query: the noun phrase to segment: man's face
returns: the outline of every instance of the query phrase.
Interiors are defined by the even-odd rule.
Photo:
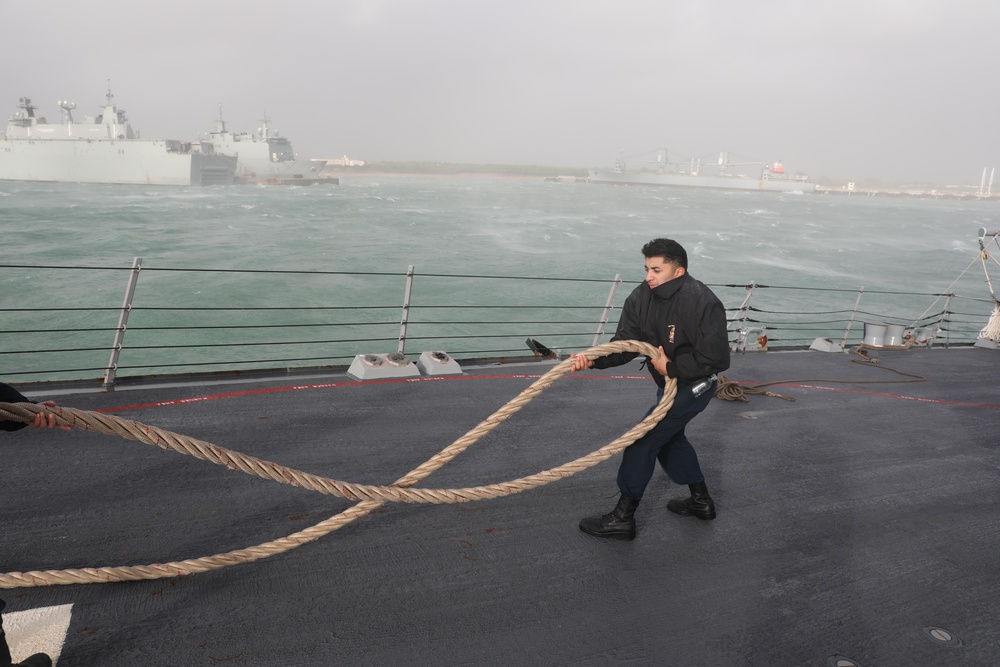
[[[684,275],[685,269],[677,264],[666,262],[664,258],[660,257],[650,257],[645,259],[645,264],[646,276],[645,281],[651,289]]]

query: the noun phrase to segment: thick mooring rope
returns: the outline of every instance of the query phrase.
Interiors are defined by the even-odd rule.
[[[508,482],[457,489],[416,489],[410,488],[457,456],[520,409],[572,368],[573,359],[567,359],[556,366],[473,429],[390,486],[359,485],[313,475],[134,421],[92,412],[62,407],[48,407],[27,403],[0,403],[0,418],[30,422],[39,411],[54,412],[58,424],[116,435],[169,449],[251,474],[320,492],[362,502],[303,531],[254,547],[185,561],[148,565],[0,573],[0,588],[31,587],[61,584],[102,583],[181,576],[253,561],[287,551],[317,539],[371,512],[386,502],[437,503],[455,503],[506,496],[571,476],[619,453],[653,428],[671,408],[677,391],[676,381],[669,380],[661,401],[645,419],[620,437],[594,452],[557,467]],[[616,352],[630,351],[655,357],[659,352],[648,344],[636,341],[617,341],[593,347],[579,353],[593,359]]]
[[[715,396],[724,400],[745,402],[749,401],[746,395],[763,395],[781,398],[785,400],[794,402],[795,398],[777,393],[763,388],[772,384],[780,384],[786,381],[782,381],[771,383],[764,383],[756,385],[743,385],[735,381],[730,380],[724,375],[718,375],[718,382]]]
[[[814,378],[788,379],[750,385],[745,385],[730,380],[724,375],[719,375],[715,396],[724,400],[745,402],[749,402],[747,396],[756,394],[780,398],[794,403],[795,397],[783,395],[779,393],[765,389],[765,387],[776,385],[789,385],[810,382],[862,384],[900,383],[909,382],[918,382],[927,381],[924,376],[905,372],[881,365],[877,357],[868,357],[862,352],[854,351],[860,358],[850,360],[854,363],[870,366],[911,378],[906,380],[871,380]],[[899,345],[899,349],[909,349],[912,338],[905,347]]]

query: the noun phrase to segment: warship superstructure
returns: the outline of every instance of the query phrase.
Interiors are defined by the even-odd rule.
[[[705,164],[698,159],[670,162],[667,149],[659,149],[652,160],[637,158],[628,162],[638,167],[627,170],[625,157],[619,156],[611,169],[588,169],[589,182],[607,184],[642,185],[778,192],[793,192],[812,193],[816,191],[816,184],[809,181],[808,176],[800,174],[788,174],[781,162],[753,162],[737,163],[731,162],[727,153],[720,153],[717,162]],[[735,173],[737,171],[749,171],[749,174]]]
[[[209,141],[216,152],[237,157],[236,182],[241,183],[276,184],[339,184],[339,179],[323,172],[323,163],[300,160],[296,158],[290,141],[272,129],[266,113],[256,133],[235,133],[227,130],[221,107],[215,131],[211,132]]]
[[[20,98],[18,111],[9,118],[5,134],[0,136],[0,180],[118,184],[179,185],[221,185],[233,183],[236,169],[236,157],[217,153],[209,142],[184,142],[177,140],[145,140],[133,131],[124,110],[115,105],[110,87],[106,95],[107,102],[98,116],[77,121],[73,118],[74,102],[58,101],[62,119],[57,123],[49,123],[37,114],[38,109],[27,96]]]

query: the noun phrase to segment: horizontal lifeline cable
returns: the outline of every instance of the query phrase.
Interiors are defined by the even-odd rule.
[[[148,364],[118,365],[118,370],[153,369],[187,367],[203,367],[217,365],[268,364],[316,361],[329,361],[356,358],[355,354],[347,355],[332,355],[308,357],[212,361],[208,362],[189,362]],[[36,375],[58,373],[72,373],[98,371],[102,372],[106,370],[106,366],[89,368],[69,368],[42,370],[20,371],[6,371],[4,376],[25,375]],[[524,347],[503,348],[476,350],[462,350],[461,354],[477,354],[524,353]],[[394,338],[386,340],[398,340]]]
[[[376,326],[398,326],[399,322],[394,320],[381,322],[329,322],[307,323],[270,324],[218,325],[139,326],[129,326],[128,331],[204,330],[224,330],[306,328],[315,328]],[[501,320],[473,321],[454,320],[450,321],[420,321],[410,320],[410,325],[457,325],[518,324],[599,324],[598,320],[570,321],[549,320],[531,321]],[[0,335],[8,334],[94,332],[118,331],[119,327],[95,327],[91,328],[20,329],[16,330],[0,330]]]
[[[399,304],[387,305],[315,306],[242,306],[238,307],[208,306],[133,306],[132,311],[170,311],[193,312],[240,311],[279,311],[344,310],[399,310]],[[421,304],[412,306],[413,310],[440,309],[472,309],[481,310],[504,309],[537,309],[560,310],[585,309],[592,310],[597,306],[541,305],[485,305],[467,304],[425,305]],[[71,311],[120,311],[121,307],[56,307],[34,306],[32,307],[20,307],[0,308],[0,312],[48,312]]]
[[[330,275],[375,276],[406,277],[406,272],[378,272],[319,270],[253,269],[192,268],[143,266],[141,270],[145,272],[161,271],[166,272],[265,274],[290,274],[323,276]],[[464,274],[419,273],[420,277],[522,280],[536,280],[558,282],[604,283],[612,283],[614,280],[576,278]],[[10,264],[0,264],[0,268],[57,269],[112,271],[131,271],[133,267],[34,265]]]
[[[376,342],[398,341],[398,337],[391,338],[331,339],[296,341],[266,341],[222,343],[195,343],[152,345],[135,345],[129,346],[129,350],[156,350],[198,348],[229,348],[275,346],[308,345],[339,343]],[[436,336],[409,336],[406,340],[438,340],[445,338],[452,340],[475,338],[475,339],[522,338],[526,334],[479,334]],[[101,347],[18,350],[2,352],[0,354],[24,354],[97,351],[107,351],[113,347],[103,346]],[[593,336],[592,332],[582,332],[574,333],[570,332],[559,334],[566,337],[579,336]],[[529,333],[527,337],[541,337],[546,334]]]
[[[237,470],[293,485],[362,502],[308,529],[256,547],[186,561],[150,565],[0,573],[0,588],[31,587],[62,584],[102,583],[180,576],[252,561],[289,550],[323,536],[369,513],[386,502],[457,503],[501,497],[533,488],[573,475],[619,453],[653,428],[672,407],[677,389],[676,380],[669,379],[662,400],[647,417],[623,435],[596,451],[555,468],[507,482],[457,489],[409,488],[453,459],[528,403],[538,394],[572,369],[573,359],[567,359],[554,367],[513,399],[459,439],[389,486],[351,484],[306,473],[133,421],[109,415],[62,407],[48,407],[27,403],[0,403],[0,418],[29,422],[41,411],[56,414],[57,423],[121,436],[190,455]],[[636,341],[616,341],[587,349],[580,353],[592,359],[616,352],[634,352],[656,358],[660,352],[648,344]]]
[[[756,288],[767,289],[780,289],[798,291],[835,292],[856,293],[858,289],[793,286],[769,285],[755,284],[751,285],[747,284],[721,284],[705,283],[710,287],[747,288],[752,286]],[[949,293],[925,293],[885,290],[865,290],[866,294],[904,295],[913,296],[949,296]]]

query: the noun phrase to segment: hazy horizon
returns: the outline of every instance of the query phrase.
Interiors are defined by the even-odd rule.
[[[983,169],[999,166],[995,35],[1000,27],[1000,4],[962,0],[950,3],[886,0],[827,3],[640,0],[615,4],[591,0],[489,4],[449,0],[262,3],[257,0],[196,3],[189,0],[137,4],[99,0],[84,4],[56,0],[43,5],[0,3],[7,60],[0,111],[5,118],[15,111],[19,96],[29,96],[51,122],[59,117],[56,99],[77,102],[77,118],[98,113],[110,79],[115,101],[145,138],[193,139],[214,129],[221,105],[229,130],[254,132],[265,112],[302,158],[351,157],[364,160],[533,165],[573,168],[609,166],[620,151],[630,155],[665,147],[682,156],[708,156],[723,151],[755,161],[783,161],[788,170],[828,179],[978,184]]]

